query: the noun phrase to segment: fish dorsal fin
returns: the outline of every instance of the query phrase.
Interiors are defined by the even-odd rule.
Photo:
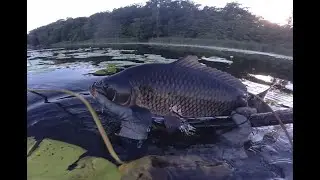
[[[171,64],[173,64],[177,66],[186,67],[192,67],[200,65],[202,66],[198,61],[198,60],[197,56],[189,56],[191,55],[187,56],[183,58],[181,58],[176,61]]]
[[[226,72],[221,71],[215,68],[212,68],[205,65],[200,64],[198,60],[197,56],[188,56],[184,58],[182,58],[172,63],[173,65],[182,67],[191,68],[206,73],[212,77],[229,85],[242,90],[245,91],[247,90],[246,86],[238,79],[230,74]]]

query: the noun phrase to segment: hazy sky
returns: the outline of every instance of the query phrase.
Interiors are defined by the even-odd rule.
[[[77,17],[89,16],[95,13],[109,10],[110,11],[115,8],[117,8],[136,3],[145,3],[147,0],[27,0],[27,30],[28,32],[33,29],[50,23],[55,21],[59,19],[64,19],[68,17],[76,18]],[[235,0],[244,6],[249,8],[250,11],[257,15],[259,15],[272,22],[283,24],[290,15],[293,8],[293,0]],[[199,4],[211,6],[222,7],[227,3],[233,0],[193,0],[194,2]]]

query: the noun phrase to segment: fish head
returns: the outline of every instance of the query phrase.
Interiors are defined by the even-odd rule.
[[[132,102],[132,96],[133,94],[132,87],[129,82],[129,81],[123,78],[124,79],[115,78],[112,76],[103,79],[95,82],[91,85],[89,89],[92,96],[97,100],[104,105],[105,104],[106,104],[108,100],[118,105],[125,106],[130,106]]]

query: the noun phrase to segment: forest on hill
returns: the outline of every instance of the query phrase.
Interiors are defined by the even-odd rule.
[[[202,8],[197,4],[191,1],[183,0],[150,0],[144,5],[132,5],[116,9],[112,11],[101,12],[94,14],[89,17],[83,17],[62,19],[45,26],[40,27],[29,32],[27,36],[27,41],[29,46],[35,47],[39,46],[44,47],[63,42],[78,42],[91,40],[112,39],[130,39],[134,41],[145,42],[156,39],[166,39],[170,38],[175,39],[197,39],[197,41],[227,41],[247,43],[265,44],[269,46],[274,46],[292,50],[293,44],[293,32],[292,17],[288,19],[288,23],[282,26],[270,22],[253,14],[246,8],[239,4],[234,2],[226,4],[224,8],[210,7],[206,6]]]

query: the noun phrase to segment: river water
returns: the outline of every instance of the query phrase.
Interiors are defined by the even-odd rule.
[[[224,52],[188,50],[181,49],[177,51],[171,48],[162,48],[146,45],[126,46],[90,48],[50,49],[34,51],[28,51],[27,65],[28,69],[27,80],[28,88],[59,89],[68,89],[82,94],[93,106],[104,120],[104,124],[107,130],[112,127],[98,104],[89,95],[88,88],[93,82],[104,77],[92,75],[92,73],[107,66],[109,64],[113,64],[121,70],[138,64],[159,62],[164,63],[170,63],[187,54],[194,54],[201,58],[200,63],[226,71],[240,79],[247,85],[249,91],[256,94],[265,90],[274,81],[281,82],[281,87],[273,89],[267,94],[266,99],[273,109],[284,109],[293,107],[292,78],[292,60],[277,58],[272,58],[262,55],[244,55],[230,51]],[[226,162],[232,170],[231,179],[274,179],[279,178],[292,179],[292,154],[289,143],[281,129],[277,125],[260,128],[255,128],[250,138],[252,145],[244,151],[232,148],[225,148],[209,138],[211,132],[207,132],[206,137],[190,139],[187,143],[182,143],[179,139],[163,135],[153,136],[147,143],[147,154],[188,157],[192,159],[196,156],[197,161],[218,161]],[[28,107],[27,120],[28,136],[33,136],[38,139],[49,138],[71,143],[82,147],[88,150],[87,155],[91,155],[110,158],[98,133],[90,115],[83,104],[78,99],[59,93],[44,93],[38,94],[28,93]],[[116,136],[111,138],[117,152],[123,158],[127,158],[127,151],[119,144],[119,140]],[[188,173],[175,170],[170,175],[176,179],[187,179]],[[264,142],[265,134],[271,134],[275,139],[275,143]],[[192,179],[202,179],[202,174],[192,168],[197,175]],[[292,136],[292,125],[288,125],[288,130]]]

